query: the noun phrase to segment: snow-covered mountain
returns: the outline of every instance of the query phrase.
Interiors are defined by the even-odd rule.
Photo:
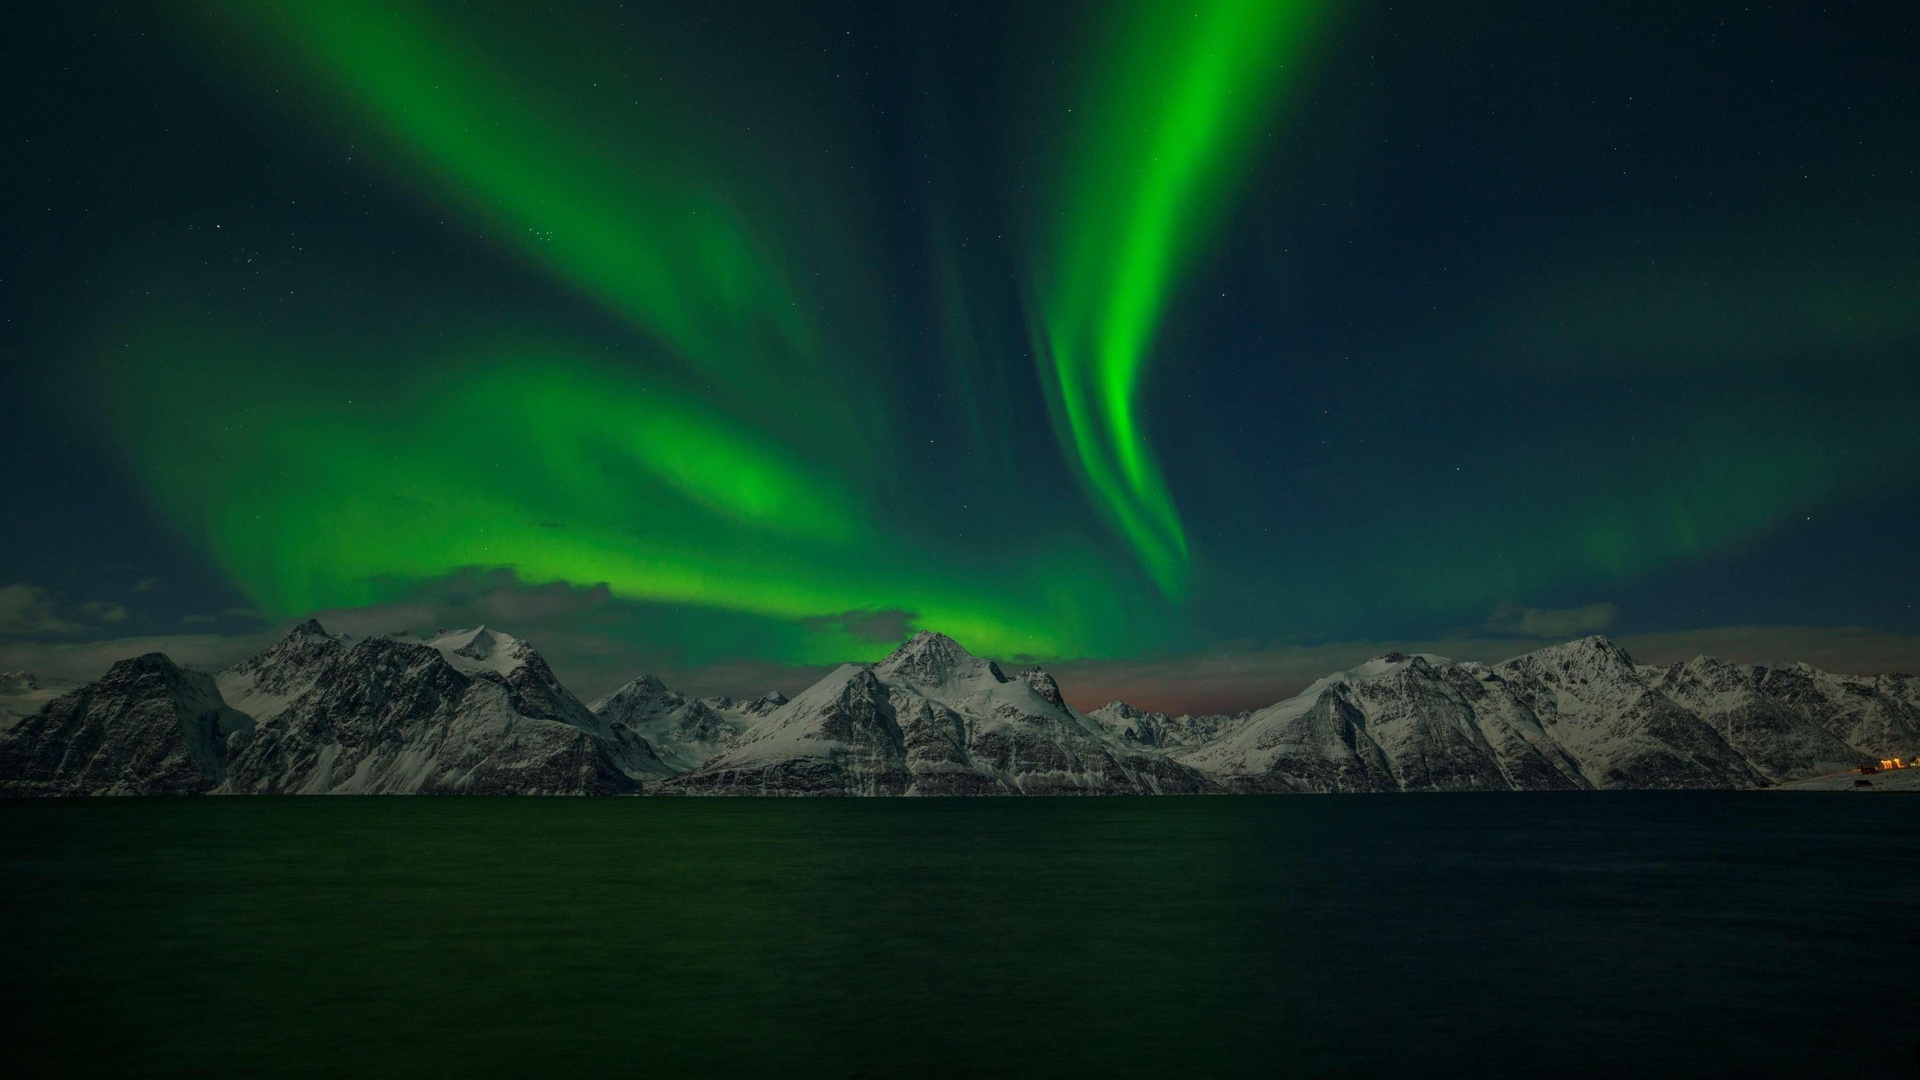
[[[1695,712],[1769,780],[1777,782],[1845,769],[1920,745],[1920,711],[1913,695],[1915,680],[1902,675],[1862,678],[1833,675],[1800,663],[1791,667],[1737,666],[1716,658],[1702,656],[1664,669],[1647,669],[1653,687]]]
[[[1250,715],[1244,712],[1237,716],[1215,715],[1190,715],[1170,716],[1163,712],[1145,712],[1123,701],[1114,701],[1089,712],[1085,715],[1108,732],[1132,744],[1159,749],[1196,746],[1213,738],[1227,725]]]
[[[310,620],[266,650],[216,675],[179,669],[159,653],[120,662],[102,679],[64,696],[19,723],[0,744],[0,781],[16,793],[388,793],[393,792],[628,793],[673,771],[628,727],[600,719],[561,686],[542,657],[525,643],[487,629],[443,632],[432,639],[373,638],[357,642],[330,634]]]
[[[225,702],[259,720],[278,715],[293,700],[312,688],[317,677],[351,648],[352,639],[329,634],[317,620],[310,619],[294,627],[286,636],[269,648],[216,674],[215,680]]]
[[[1213,787],[1205,776],[1158,753],[1131,746],[1066,704],[1052,678],[1036,667],[1010,679],[996,663],[975,657],[946,636],[923,631],[875,665],[845,665],[737,736],[714,759],[665,785],[667,790],[697,794],[861,795],[1026,794],[1197,792]]]
[[[1424,655],[1389,654],[1318,681],[1300,694],[1224,726],[1216,737],[1173,754],[1238,791],[1359,791],[1602,788],[1720,788],[1756,786],[1843,768],[1920,745],[1920,711],[1904,693],[1912,682],[1901,675],[1862,680],[1799,668],[1736,667],[1706,656],[1667,668],[1637,666],[1616,643],[1593,636],[1489,666]]]
[[[0,795],[149,795],[202,793],[219,785],[225,778],[226,745],[231,737],[243,737],[254,726],[251,718],[226,705],[211,675],[179,668],[162,653],[152,653],[116,662],[104,677],[57,698],[18,722],[0,743]]]
[[[542,657],[524,642],[485,628],[441,632],[433,638],[372,638],[355,643],[332,637],[311,621],[265,652],[222,673],[219,680],[258,721],[256,730],[231,742],[224,791],[240,793],[401,793],[426,792],[583,794],[637,792],[642,781],[666,776],[672,771],[632,729],[598,718],[560,684]]]
[[[653,675],[644,675],[591,703],[591,712],[612,723],[622,723],[645,739],[667,765],[677,772],[689,771],[715,756],[742,733],[788,701],[778,690],[749,701],[739,702],[727,697],[691,697],[671,691]]]
[[[941,635],[924,631],[875,664],[846,664],[790,701],[776,693],[748,701],[684,695],[645,675],[586,706],[568,691],[529,644],[487,627],[353,641],[307,621],[261,653],[215,675],[180,669],[159,653],[120,662],[98,681],[57,697],[29,677],[9,677],[7,701],[29,701],[36,710],[0,732],[0,794],[417,792],[923,795],[1742,787],[1787,784],[1881,758],[1920,753],[1920,681],[1908,676],[1844,677],[1806,667],[1737,666],[1705,656],[1667,667],[1641,665],[1600,636],[1543,649],[1494,665],[1394,652],[1329,676],[1274,706],[1233,716],[1170,716],[1115,702],[1084,715],[1068,705],[1053,677],[1037,666],[1012,674]]]

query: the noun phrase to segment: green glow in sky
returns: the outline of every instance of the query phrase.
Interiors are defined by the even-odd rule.
[[[386,452],[407,464],[386,507],[319,476],[302,487],[359,504],[363,519],[343,508],[297,528],[265,529],[258,508],[206,507],[222,557],[273,611],[354,601],[341,582],[430,575],[464,565],[511,564],[532,577],[606,582],[634,597],[741,608],[794,619],[859,608],[900,608],[1016,652],[1060,652],[1082,632],[1069,625],[1039,633],[1030,614],[981,615],[970,585],[938,595],[848,578],[873,574],[873,559],[843,560],[872,535],[871,512],[848,493],[859,485],[859,444],[882,440],[885,423],[852,423],[832,386],[861,386],[859,361],[827,354],[805,315],[812,299],[792,286],[777,230],[757,229],[741,216],[765,181],[742,180],[672,133],[672,107],[646,79],[619,87],[625,129],[642,140],[620,144],[594,138],[592,109],[579,119],[558,92],[512,80],[516,42],[475,36],[414,6],[345,0],[330,5],[242,5],[237,25],[300,66],[357,127],[375,132],[404,179],[632,323],[683,366],[680,394],[657,382],[643,399],[548,353],[536,370],[475,380],[432,401],[432,427],[457,420],[475,432],[537,431],[518,454],[541,471],[526,486],[562,500],[537,515],[566,521],[558,531],[529,520],[524,491],[510,497],[484,485],[450,507],[437,448],[458,435]],[[1193,260],[1230,184],[1299,36],[1305,7],[1226,0],[1197,10],[1162,4],[1141,11],[1099,88],[1070,178],[1059,287],[1046,306],[1057,426],[1100,511],[1115,521],[1164,595],[1182,592],[1187,540],[1141,429],[1136,398],[1155,329],[1181,268]],[[724,541],[655,530],[581,543],[575,505],[646,505],[651,485],[724,519]],[[407,542],[357,546],[350,537],[423,501],[426,490],[439,493]],[[754,423],[799,396],[829,403],[797,443]],[[784,546],[728,555],[741,536],[778,537]],[[837,545],[825,575],[808,544]],[[302,511],[283,505],[274,516],[295,522]]]
[[[1160,322],[1183,270],[1197,257],[1259,135],[1254,124],[1270,112],[1271,100],[1305,35],[1313,4],[1288,0],[1211,0],[1200,4],[1166,3],[1145,7],[1108,61],[1112,66],[1092,97],[1084,142],[1077,148],[1063,192],[1062,225],[1054,282],[1043,300],[1043,351],[1056,391],[1056,421],[1090,491],[1137,552],[1155,583],[1170,596],[1182,592],[1189,548],[1178,512],[1143,431],[1140,393]]]
[[[1037,554],[1020,565],[936,563],[877,531],[859,497],[836,477],[591,358],[546,344],[509,345],[483,336],[442,356],[409,355],[419,375],[396,381],[388,364],[352,365],[281,342],[248,341],[180,322],[155,329],[141,344],[142,363],[110,368],[107,389],[118,410],[114,423],[169,514],[210,551],[263,609],[277,616],[379,602],[465,568],[512,568],[523,582],[605,583],[623,598],[706,607],[798,622],[846,612],[900,611],[1003,654],[1066,655],[1114,648],[1128,615],[1112,584],[1095,573],[1098,557],[1067,547]],[[870,648],[827,626],[805,637],[788,660],[835,661]],[[178,424],[179,417],[222,417],[220,422]],[[436,373],[459,370],[451,387]]]
[[[1499,606],[1632,605],[1632,590],[1778,542],[1837,504],[1912,481],[1916,315],[1910,200],[1845,196],[1773,219],[1804,196],[1701,155],[1678,191],[1753,189],[1705,209],[1630,187],[1653,173],[1614,159],[1616,138],[1559,113],[1590,107],[1654,128],[1661,119],[1595,92],[1530,97],[1531,75],[1454,57],[1479,39],[1434,14],[1293,0],[1135,0],[1067,7],[1009,5],[959,22],[903,4],[893,22],[754,3],[538,8],[493,0],[236,1],[168,9],[213,161],[174,159],[118,215],[45,197],[46,235],[106,234],[35,288],[29,348],[60,426],[84,356],[101,432],[157,510],[141,527],[182,537],[177,558],[224,593],[206,612],[255,608],[273,619],[433,596],[435,585],[480,578],[590,591],[661,642],[698,632],[701,656],[827,662],[872,655],[874,627],[937,628],[990,655],[1109,657],[1297,635],[1405,635],[1478,627]],[[1430,51],[1401,32],[1425,19],[1456,27],[1461,49]],[[1693,151],[1695,134],[1677,120],[1661,143],[1659,175]],[[60,132],[50,169],[94,144]],[[1771,154],[1778,133],[1756,118],[1747,148]],[[123,164],[109,155],[83,166],[96,187]]]
[[[239,25],[259,33],[270,56],[289,58],[317,76],[317,88],[350,111],[418,189],[603,304],[667,347],[668,356],[733,391],[751,393],[772,380],[788,386],[821,369],[820,344],[778,251],[746,216],[751,185],[730,184],[720,168],[674,130],[654,80],[638,79],[616,86],[612,69],[597,109],[535,81],[503,75],[517,55],[516,43],[480,37],[460,20],[439,18],[419,5],[333,0],[320,4],[239,4]],[[614,110],[610,131],[597,130],[604,109]]]

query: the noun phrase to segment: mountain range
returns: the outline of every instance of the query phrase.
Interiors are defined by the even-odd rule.
[[[587,705],[569,692],[530,644],[488,627],[352,640],[307,620],[265,651],[216,674],[181,668],[159,652],[119,661],[101,678],[55,698],[25,673],[1,673],[0,795],[410,793],[744,795],[959,795],[1750,788],[1784,784],[1920,751],[1920,681],[1905,675],[1841,676],[1804,666],[1736,665],[1705,656],[1669,666],[1641,665],[1602,636],[1552,646],[1494,665],[1393,652],[1321,679],[1290,699],[1238,715],[1171,716],[1115,702],[1083,714],[1039,666],[1010,673],[939,633],[921,632],[876,663],[844,665],[790,700],[776,692],[748,700],[683,695],[644,675]]]

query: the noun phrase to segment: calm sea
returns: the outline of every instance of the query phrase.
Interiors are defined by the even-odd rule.
[[[1045,800],[292,799],[108,800],[0,804],[0,970],[8,1074],[558,1075],[1913,1076],[1920,1029],[1920,799],[1848,794],[1496,795]]]

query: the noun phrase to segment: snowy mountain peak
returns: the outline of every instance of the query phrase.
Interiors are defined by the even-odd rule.
[[[1162,712],[1144,711],[1124,701],[1114,701],[1087,714],[1087,718],[1108,732],[1130,744],[1161,749],[1197,744],[1213,737],[1230,718],[1220,716],[1190,716],[1170,717]]]
[[[684,697],[668,689],[661,680],[650,674],[643,674],[610,693],[595,700],[589,706],[594,713],[607,715],[614,719],[630,721],[635,717],[662,708],[677,708],[685,703]]]
[[[939,686],[958,679],[990,679],[996,683],[1006,683],[1007,678],[997,665],[974,656],[949,637],[932,631],[921,631],[874,666],[874,671],[884,680],[899,680],[913,686]]]
[[[253,720],[226,705],[210,674],[181,668],[156,651],[114,663],[102,678],[48,702],[41,710],[21,720],[0,744],[0,789],[12,794],[61,795],[88,794],[193,794],[208,791],[224,778],[229,738],[252,731]]]
[[[1051,676],[1034,667],[1012,680],[994,663],[975,657],[945,636],[923,632],[875,665],[844,665],[748,729],[712,759],[669,783],[673,788],[700,793],[885,794],[1137,793],[1208,790],[1206,777],[1157,753],[1158,744],[1129,739],[1066,707]]]
[[[689,771],[715,755],[753,722],[777,708],[763,701],[742,704],[722,695],[708,698],[692,697],[669,689],[661,679],[646,673],[590,704],[590,711],[610,724],[622,725],[646,741],[663,761],[676,771]]]
[[[802,714],[832,702],[847,700],[874,693],[884,694],[886,689],[877,676],[873,667],[855,664],[844,664],[782,707],[784,713]]]
[[[646,674],[588,708],[570,693],[528,643],[485,627],[353,642],[307,619],[270,648],[212,677],[178,667],[157,653],[120,661],[102,678],[60,698],[23,672],[0,674],[9,728],[0,734],[0,791],[37,794],[342,791],[633,792],[665,780],[669,789],[703,793],[940,794],[1111,792],[1741,787],[1792,781],[1920,750],[1920,681],[1905,675],[1847,676],[1798,665],[1750,665],[1702,655],[1676,664],[1637,666],[1617,644],[1597,635],[1490,665],[1394,651],[1323,678],[1285,702],[1232,716],[1169,716],[1116,701],[1085,715],[1065,704],[1053,677],[1037,666],[1009,675],[940,633],[919,633],[876,665],[846,664],[791,700],[776,691],[749,702],[676,693]]]
[[[468,672],[489,671],[504,677],[532,662],[545,667],[527,642],[483,626],[469,629],[439,630],[433,638],[423,640],[417,637],[397,635],[392,640],[425,645],[436,650],[457,669]]]
[[[956,657],[970,657],[966,650],[950,637],[931,630],[920,630],[875,665],[884,667],[916,657],[930,655],[940,655]]]
[[[1569,677],[1580,678],[1603,673],[1616,676],[1633,673],[1635,665],[1630,655],[1616,643],[1601,635],[1593,635],[1578,640],[1541,649],[1506,662],[1502,667],[1521,667],[1544,673],[1555,673]]]
[[[255,656],[255,660],[274,656],[298,653],[316,648],[329,648],[336,644],[350,644],[354,640],[346,634],[335,634],[329,631],[315,618],[309,618],[292,627],[268,652]]]
[[[467,643],[454,650],[460,655],[483,661],[491,658],[497,650],[514,639],[490,631],[483,625],[472,634]]]
[[[1426,653],[1410,654],[1394,651],[1371,659],[1341,674],[1338,678],[1348,681],[1362,681],[1406,670],[1422,673],[1430,672],[1434,668],[1449,666],[1454,662],[1446,658]]]
[[[349,650],[352,641],[344,635],[332,635],[315,619],[310,618],[292,628],[286,636],[262,652],[247,658],[216,674],[217,686],[227,704],[256,719],[265,719],[275,714],[312,686],[319,673]]]
[[[773,690],[750,702],[740,703],[735,706],[739,712],[755,717],[765,716],[788,704],[789,698],[777,690]]]
[[[1622,662],[1632,667],[1631,657],[1618,645],[1610,639],[1602,635],[1591,635],[1563,646],[1566,650],[1604,657],[1611,662]]]
[[[1661,685],[1678,687],[1685,686],[1695,686],[1721,688],[1730,687],[1745,680],[1745,669],[1717,657],[1698,655],[1684,662],[1673,666],[1660,673],[1657,677]]]
[[[1050,704],[1056,707],[1064,707],[1065,704],[1057,683],[1051,675],[1037,665],[1021,671],[1021,677],[1024,682]]]

